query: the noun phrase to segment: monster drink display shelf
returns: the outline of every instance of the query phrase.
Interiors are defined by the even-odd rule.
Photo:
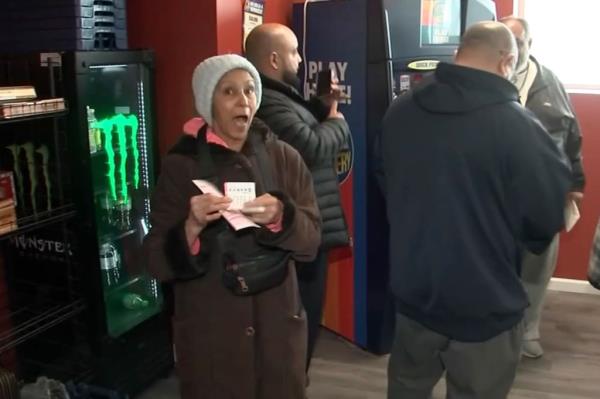
[[[82,223],[81,232],[85,247],[83,251],[92,281],[89,286],[90,292],[104,301],[96,305],[99,310],[96,324],[111,337],[118,337],[160,312],[163,302],[159,284],[142,271],[140,255],[141,243],[150,226],[150,192],[154,184],[154,156],[151,90],[152,53],[144,51],[111,51],[107,52],[79,52],[65,53],[64,62],[67,74],[73,77],[68,96],[73,115],[70,142],[75,148],[72,159],[78,216]]]
[[[25,122],[38,119],[43,119],[47,118],[60,117],[64,116],[68,114],[67,108],[59,110],[50,112],[42,113],[37,113],[26,115],[20,115],[16,117],[8,118],[0,118],[0,125],[5,124],[21,122]]]
[[[67,157],[67,120],[69,111],[63,99],[64,109],[55,111],[39,109],[39,114],[14,116],[0,120],[0,168],[14,183],[9,196],[15,207],[17,228],[0,236],[0,289],[0,319],[0,359],[13,358],[9,365],[22,378],[34,375],[40,369],[28,363],[29,354],[45,349],[44,357],[54,353],[48,345],[40,346],[40,340],[67,334],[75,320],[85,312],[86,306],[77,287],[76,267],[70,254],[72,234],[67,230],[76,213],[71,194],[69,168],[65,161]],[[36,102],[44,104],[46,99],[62,98],[62,71],[60,59],[39,54],[0,56],[0,86],[29,85],[37,92]]]
[[[60,98],[52,99],[34,101],[30,101],[6,103],[0,103],[0,120],[12,120],[47,115],[51,115],[63,112],[66,110],[64,99]]]
[[[64,158],[66,116],[68,112],[66,101],[60,95],[60,62],[51,57],[43,57],[39,55],[32,57],[11,57],[5,56],[0,58],[0,90],[2,94],[0,104],[0,171],[8,172],[12,177],[14,184],[13,200],[16,207],[18,229],[10,231],[2,230],[1,241],[39,228],[72,218],[75,213],[74,208],[65,192],[65,187],[62,180],[69,180],[62,170],[66,167],[59,161]]]
[[[16,209],[16,228],[6,231],[4,228],[0,234],[0,240],[4,240],[70,219],[74,216],[76,212],[73,204],[66,198],[63,185],[65,178],[61,177],[61,167],[57,160],[63,156],[61,149],[56,147],[61,145],[46,134],[34,136],[30,133],[37,126],[49,133],[54,134],[53,120],[36,117],[31,117],[16,120],[4,121],[0,126],[0,132],[3,136],[0,140],[0,151],[2,155],[0,162],[0,171],[8,172],[14,184],[11,196]],[[18,122],[27,122],[10,127],[7,122]]]

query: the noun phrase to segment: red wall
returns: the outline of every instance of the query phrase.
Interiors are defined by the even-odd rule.
[[[570,233],[562,235],[559,256],[559,261],[555,277],[578,279],[586,279],[587,269],[594,231],[600,214],[600,158],[596,158],[594,154],[600,154],[600,118],[598,112],[600,108],[600,95],[586,94],[572,94],[571,98],[583,133],[583,145],[584,167],[587,181],[584,200],[582,205],[580,221]]]
[[[159,148],[161,154],[165,153],[181,133],[182,123],[194,114],[194,110],[191,89],[191,76],[194,68],[201,60],[216,53],[216,12],[214,0],[179,0],[175,3],[166,3],[161,0],[128,0],[127,5],[129,43],[131,48],[150,48],[155,50],[156,58],[156,113]]]
[[[217,50],[218,54],[237,53],[241,53],[242,35],[242,12],[244,0],[233,0],[221,1],[217,0]]]
[[[218,29],[217,40],[218,44],[217,48],[219,54],[230,53],[240,53],[242,41],[242,15],[244,0],[230,0],[226,1],[217,1],[217,13]],[[273,22],[290,25],[292,8],[293,3],[300,2],[304,0],[265,0],[264,19],[265,23]]]
[[[513,14],[513,0],[495,0],[496,5],[497,15],[500,18],[505,16],[509,16]]]
[[[276,22],[288,25],[291,25],[291,20],[292,4],[296,2],[302,2],[302,0],[267,0],[265,11],[265,20],[269,22]]]

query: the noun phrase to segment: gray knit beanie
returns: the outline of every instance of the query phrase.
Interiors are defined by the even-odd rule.
[[[196,109],[199,115],[206,121],[208,125],[212,126],[212,105],[214,92],[217,85],[221,78],[230,71],[237,69],[242,69],[247,71],[252,77],[255,83],[256,104],[257,110],[260,104],[262,91],[260,75],[256,69],[247,59],[235,54],[228,54],[211,57],[203,61],[195,68],[192,79],[192,87],[195,100]]]

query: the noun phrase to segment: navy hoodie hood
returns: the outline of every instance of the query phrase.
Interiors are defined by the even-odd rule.
[[[415,89],[413,96],[416,103],[425,110],[434,113],[454,114],[472,111],[493,105],[511,102],[518,102],[518,91],[512,83],[502,77],[480,70],[444,63],[440,63],[435,73],[437,84],[433,85],[426,82]]]

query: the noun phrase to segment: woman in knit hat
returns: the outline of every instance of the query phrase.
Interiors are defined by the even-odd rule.
[[[305,399],[306,320],[298,292],[293,260],[307,261],[315,256],[320,237],[320,221],[310,175],[299,154],[285,143],[278,141],[265,125],[253,117],[261,100],[261,84],[258,72],[246,59],[236,55],[221,55],[204,60],[194,71],[192,83],[197,111],[205,122],[195,134],[185,134],[163,160],[162,171],[153,195],[152,228],[143,245],[148,271],[162,281],[173,282],[175,307],[173,321],[177,373],[183,399]],[[232,260],[243,252],[250,261],[267,267],[256,274],[243,275],[245,261]],[[239,205],[220,193],[247,192],[254,189],[256,198]],[[276,254],[285,254],[282,268],[274,269],[269,262],[259,260]],[[234,231],[233,224],[244,216],[258,226]],[[212,182],[219,193],[211,193],[211,187],[200,183],[201,190],[192,182],[197,179]]]

